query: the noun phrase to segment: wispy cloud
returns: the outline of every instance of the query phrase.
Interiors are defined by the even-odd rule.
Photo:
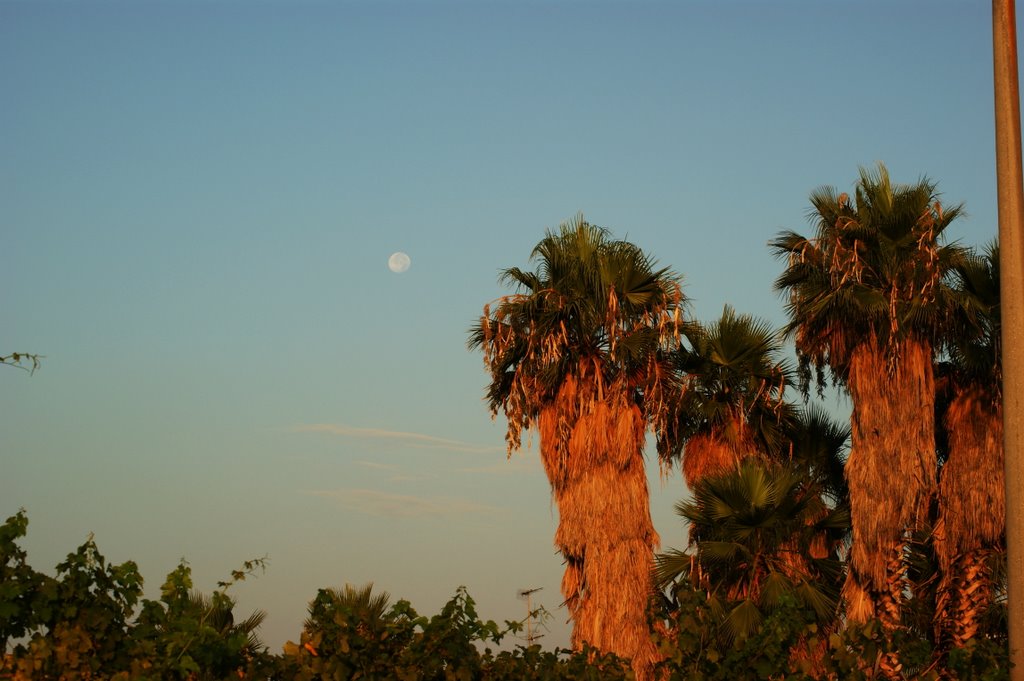
[[[362,460],[358,460],[353,463],[364,467],[373,469],[394,472],[398,472],[401,468],[396,465]]]
[[[438,476],[433,473],[424,472],[418,473],[412,473],[406,472],[400,465],[362,460],[356,460],[355,464],[372,470],[384,472],[393,474],[386,478],[392,482],[416,482],[430,479],[434,479]]]
[[[431,473],[419,473],[417,474],[408,473],[404,474],[400,474],[394,475],[388,478],[388,482],[419,482],[436,479],[439,477],[435,474]]]
[[[403,442],[416,447],[432,448],[471,453],[499,452],[505,449],[500,446],[483,446],[452,439],[442,438],[425,434],[410,432],[368,428],[361,428],[336,424],[306,424],[293,428],[298,432],[316,432],[355,438],[389,440]]]
[[[457,469],[458,472],[465,473],[494,474],[500,475],[529,474],[538,474],[544,472],[538,456],[526,454],[514,454],[510,459],[498,461],[486,465],[473,467],[465,467]]]
[[[394,494],[370,489],[340,489],[336,490],[313,490],[305,493],[330,499],[346,508],[364,514],[396,518],[453,515],[472,513],[491,513],[500,509],[464,499],[441,497],[423,497]]]

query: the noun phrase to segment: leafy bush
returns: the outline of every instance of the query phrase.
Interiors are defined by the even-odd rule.
[[[265,558],[247,562],[208,596],[194,590],[190,566],[184,560],[167,576],[157,601],[141,599],[143,581],[134,563],[108,564],[91,537],[57,566],[54,578],[33,570],[17,542],[27,533],[28,518],[23,510],[0,525],[0,678],[20,681],[56,679],[216,681],[270,679],[302,681],[376,679],[383,681],[616,681],[634,678],[627,662],[592,649],[543,651],[538,645],[519,645],[510,650],[495,650],[510,636],[521,632],[523,623],[482,621],[467,590],[460,587],[437,615],[422,616],[404,599],[390,605],[387,593],[373,595],[370,587],[320,590],[312,602],[298,643],[287,643],[282,655],[271,654],[258,638],[262,611],[236,622],[230,586],[265,567]],[[903,678],[999,681],[1009,678],[1004,601],[996,604],[984,632],[966,646],[941,655],[934,650],[927,630],[913,626],[887,633],[878,621],[838,629],[839,619],[822,625],[821,614],[805,601],[786,594],[764,608],[755,627],[731,627],[727,617],[743,600],[713,597],[689,579],[679,579],[651,608],[654,636],[663,659],[658,671],[671,681],[715,681],[841,679],[877,678],[877,664],[898,650]]]

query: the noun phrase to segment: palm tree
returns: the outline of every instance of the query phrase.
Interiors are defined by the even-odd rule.
[[[750,456],[735,470],[704,477],[696,484],[692,501],[677,503],[676,510],[696,531],[692,554],[673,550],[658,556],[656,576],[662,586],[688,577],[708,593],[708,604],[719,614],[726,638],[749,636],[757,629],[765,614],[790,598],[812,610],[821,625],[834,621],[842,568],[834,552],[821,554],[815,549],[824,535],[836,540],[844,534],[850,520],[846,508],[832,508],[822,515],[819,503],[820,491],[800,464],[764,462]]]
[[[844,475],[844,471],[851,433],[849,425],[837,423],[821,405],[810,404],[794,410],[793,417],[786,422],[785,438],[788,445],[789,458],[820,494],[823,503],[833,508],[849,505],[849,491]]]
[[[842,576],[840,557],[849,537],[849,505],[842,470],[850,430],[835,423],[821,407],[811,405],[797,410],[787,405],[788,414],[781,424],[784,430],[783,462],[765,460],[763,456],[747,456],[739,468],[699,479],[692,503],[677,505],[677,511],[690,522],[691,540],[688,552],[669,551],[657,557],[657,576],[662,587],[670,585],[669,611],[680,588],[697,588],[707,594],[707,601],[726,640],[751,634],[766,615],[790,598],[814,613],[821,632],[829,632],[836,623],[836,608]],[[804,639],[791,650],[791,660],[820,661],[825,649]]]
[[[384,619],[390,604],[390,594],[385,591],[373,595],[373,583],[371,582],[357,588],[347,583],[343,589],[328,588],[319,590],[317,596],[309,607],[309,615],[304,624],[306,630],[318,629],[321,620],[333,618],[335,612],[343,610],[351,613],[352,618],[359,623],[357,629],[362,628],[360,634],[376,630]]]
[[[785,231],[769,244],[777,255],[787,258],[787,268],[775,283],[776,290],[788,294],[789,332],[795,339],[805,391],[814,368],[821,388],[826,368],[853,398],[852,445],[846,468],[853,526],[850,575],[845,588],[848,619],[863,622],[875,613],[891,628],[899,626],[905,567],[903,552],[907,532],[920,524],[936,486],[934,415],[933,339],[939,337],[948,301],[947,281],[951,267],[963,257],[963,248],[942,244],[944,231],[961,213],[961,206],[946,208],[939,201],[935,183],[923,178],[914,185],[894,185],[882,163],[873,171],[861,168],[854,198],[823,186],[810,195],[816,234],[811,238]]]
[[[347,584],[342,589],[330,588],[320,589],[308,606],[308,616],[304,623],[299,643],[289,641],[284,647],[286,657],[293,666],[284,672],[288,678],[393,678],[400,659],[415,638],[416,614],[404,600],[391,607],[388,592],[373,593],[373,582],[357,587]]]
[[[957,331],[948,346],[948,361],[937,367],[948,397],[941,421],[945,437],[946,460],[941,470],[935,548],[942,574],[936,611],[936,632],[941,644],[961,647],[978,632],[979,620],[994,596],[990,558],[1005,542],[1005,500],[1001,386],[999,244],[992,243],[983,255],[967,258],[955,268],[955,292],[961,296],[960,320],[949,325]]]
[[[212,597],[194,590],[188,593],[187,606],[190,612],[201,613],[200,622],[205,625],[212,640],[196,641],[207,645],[198,645],[190,654],[198,660],[204,669],[194,677],[199,681],[225,678],[232,673],[236,674],[267,648],[258,637],[258,630],[266,618],[266,612],[259,609],[240,622],[235,623],[234,612],[235,600],[222,592],[215,592]],[[186,654],[184,648],[180,654]]]
[[[782,429],[792,410],[783,401],[784,390],[790,383],[791,370],[781,358],[780,336],[765,322],[748,315],[739,315],[727,304],[720,318],[708,326],[692,322],[683,328],[685,342],[672,353],[673,366],[686,383],[686,388],[675,401],[672,418],[659,448],[663,463],[681,459],[681,466],[686,483],[691,490],[702,478],[736,469],[743,458],[751,455],[768,456],[779,453],[783,443]]]
[[[562,591],[574,625],[571,643],[578,649],[585,644],[632,659],[638,678],[648,678],[655,654],[647,626],[646,607],[651,592],[650,569],[658,537],[651,521],[643,452],[646,428],[663,430],[675,379],[663,354],[679,343],[684,300],[677,277],[667,269],[656,269],[654,261],[629,242],[611,239],[610,233],[577,217],[539,241],[530,258],[539,264],[535,273],[513,268],[504,271],[500,280],[520,290],[484,308],[484,314],[471,331],[469,347],[482,349],[491,381],[486,393],[493,416],[501,409],[507,418],[508,455],[520,447],[522,429],[537,428],[540,435],[540,454],[560,516],[555,541],[566,562]]]

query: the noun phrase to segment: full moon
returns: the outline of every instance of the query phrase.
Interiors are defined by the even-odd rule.
[[[401,273],[409,269],[411,262],[410,258],[406,253],[398,251],[392,254],[388,260],[388,267],[392,272]]]

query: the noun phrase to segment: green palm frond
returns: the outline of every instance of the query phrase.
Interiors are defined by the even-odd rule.
[[[542,406],[549,403],[567,376],[581,371],[580,367],[600,368],[602,381],[627,385],[636,404],[642,404],[652,387],[652,377],[670,374],[657,358],[677,345],[685,323],[682,316],[686,302],[682,295],[678,276],[668,268],[661,268],[635,244],[613,238],[608,230],[586,222],[580,214],[553,230],[548,230],[530,254],[535,267],[530,273],[513,267],[500,274],[499,281],[516,289],[486,308],[480,320],[470,329],[468,347],[482,350],[491,380],[486,393],[492,413],[504,410],[509,420],[508,442],[511,449],[519,445],[519,433],[536,419]]]
[[[670,437],[659,445],[660,455],[671,460],[685,457],[685,443],[698,435],[733,442],[735,447],[746,447],[750,442],[765,454],[776,454],[782,445],[782,426],[790,412],[784,403],[785,390],[791,383],[793,370],[782,357],[782,336],[766,322],[749,315],[738,315],[728,304],[719,319],[708,325],[693,323],[681,330],[685,340],[670,356],[673,367],[685,380],[687,388],[677,401]]]
[[[795,585],[792,591],[798,602],[811,608],[814,612],[819,621],[828,621],[834,618],[837,610],[837,600],[830,590],[822,588],[821,583],[807,580],[803,580]]]
[[[337,613],[345,613],[359,621],[374,625],[384,621],[390,606],[390,595],[386,590],[373,595],[373,583],[369,582],[361,587],[357,587],[347,584],[341,589],[327,588],[319,590],[315,599],[309,604],[307,617],[304,626],[307,631],[314,631],[333,621]]]
[[[942,206],[935,183],[925,178],[912,185],[893,184],[884,165],[871,169],[861,168],[853,199],[831,187],[820,187],[811,193],[809,218],[817,230],[811,239],[791,231],[781,232],[769,245],[778,257],[786,259],[787,267],[775,282],[776,291],[787,296],[787,312],[791,321],[786,333],[795,338],[802,368],[802,388],[808,389],[809,367],[826,368],[840,381],[845,381],[850,355],[861,338],[873,337],[894,353],[904,337],[940,338],[946,327],[950,302],[948,291],[954,266],[961,261],[966,250],[956,244],[944,244],[946,228],[963,214],[962,205]]]
[[[999,250],[998,242],[994,241],[981,253],[970,252],[959,259],[953,266],[954,281],[950,295],[953,309],[949,322],[950,332],[946,335],[944,349],[949,364],[941,369],[944,374],[953,376],[960,385],[967,383],[991,386],[993,394],[997,394],[1001,378],[1001,357],[1000,340],[1001,336]]]
[[[693,559],[689,553],[670,548],[667,552],[656,554],[654,566],[655,584],[662,588],[667,587],[670,583],[679,581],[689,578]]]
[[[764,619],[764,615],[752,599],[747,598],[740,601],[731,608],[723,624],[723,631],[729,639],[737,638],[742,639],[750,637],[757,631]]]
[[[748,460],[737,470],[728,474],[704,478],[693,491],[693,499],[676,504],[676,510],[691,525],[693,541],[689,552],[672,551],[659,555],[657,563],[658,583],[664,586],[695,578],[706,588],[731,604],[726,611],[745,599],[765,613],[791,599],[814,611],[823,623],[834,616],[843,570],[833,551],[826,557],[812,557],[812,547],[824,543],[834,547],[849,531],[849,514],[845,507],[830,508],[823,503],[817,483],[807,476],[808,469],[799,463],[780,465]],[[725,624],[730,629],[736,624],[723,615]],[[733,633],[742,634],[742,627]]]
[[[843,504],[847,502],[849,493],[844,472],[846,459],[848,455],[851,430],[850,425],[837,423],[824,408],[815,403],[797,410],[787,424],[786,439],[791,445],[790,458],[822,491],[833,504]]]
[[[786,600],[795,596],[796,592],[796,586],[793,581],[783,573],[778,571],[770,571],[760,585],[760,601],[765,607],[769,608],[778,607]]]

